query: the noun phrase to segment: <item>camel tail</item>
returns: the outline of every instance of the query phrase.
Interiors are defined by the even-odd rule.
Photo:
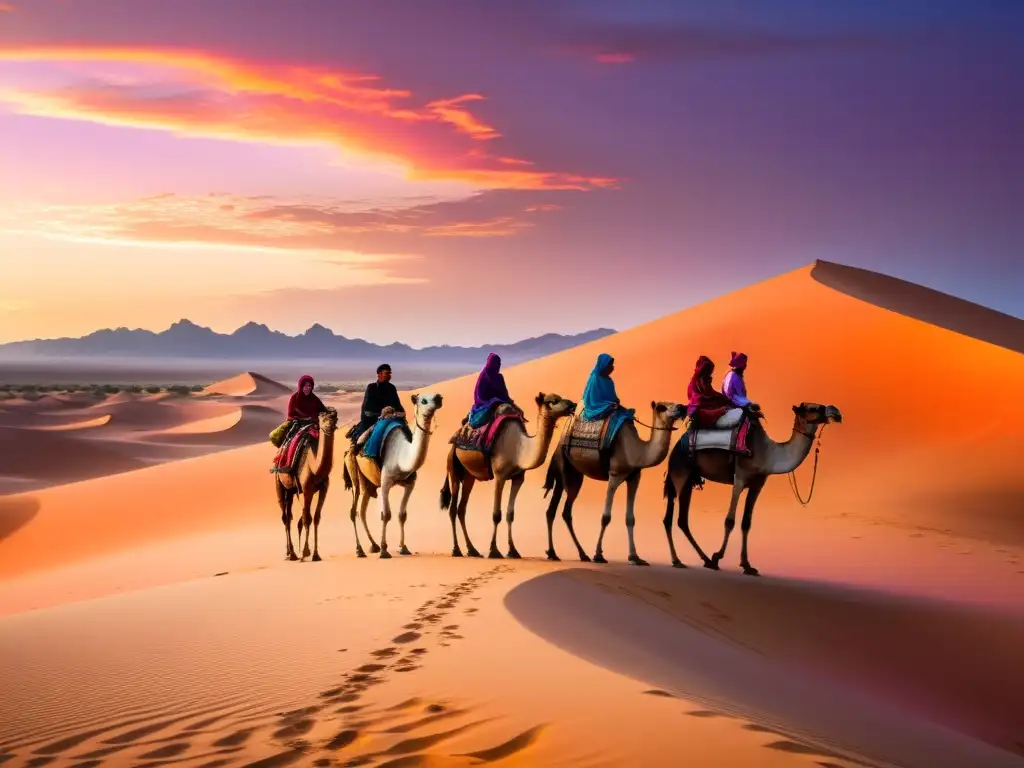
[[[555,465],[555,458],[553,455],[549,463],[543,487],[544,491],[543,498],[547,498],[549,492],[555,488],[559,479],[559,473],[557,468]]]
[[[353,482],[347,465],[343,463],[343,476],[344,486],[345,490],[352,490],[353,486]]]
[[[445,482],[440,494],[440,507],[443,511],[449,509],[452,501],[452,495],[450,479],[446,474]]]

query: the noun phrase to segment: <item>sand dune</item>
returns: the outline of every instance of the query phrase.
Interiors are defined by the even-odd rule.
[[[223,395],[234,397],[263,398],[272,398],[290,394],[293,390],[289,387],[259,374],[251,372],[245,372],[234,377],[212,384],[205,388],[204,394]]]
[[[56,424],[44,424],[32,427],[34,429],[44,431],[64,431],[84,429],[89,429],[103,426],[109,423],[111,419],[110,414],[105,414],[94,418],[78,421],[63,422]]]
[[[964,407],[989,395],[992,371],[1004,374],[1011,403],[1024,394],[1024,356],[968,334],[924,322],[929,307],[879,307],[848,273],[839,291],[808,267],[583,347],[505,370],[510,390],[534,422],[532,398],[541,390],[577,399],[599,351],[615,355],[618,394],[647,423],[651,399],[681,400],[696,356],[709,353],[719,364],[718,383],[732,349],[749,353],[749,393],[764,406],[772,436],[789,436],[792,405],[807,400],[839,406],[845,423],[825,430],[814,503],[800,508],[782,477],[771,480],[760,500],[751,537],[751,557],[764,576],[759,580],[737,575],[738,530],[720,572],[667,569],[660,466],[644,471],[637,503],[637,542],[652,569],[625,566],[624,497],[618,498],[604,546],[610,566],[578,566],[560,519],[554,537],[565,563],[539,561],[546,545],[542,469],[530,473],[517,504],[515,530],[523,561],[452,559],[448,515],[437,508],[448,440],[472,400],[472,375],[427,388],[446,397],[410,507],[407,535],[413,558],[356,560],[348,494],[334,481],[319,532],[324,563],[286,563],[263,418],[276,423],[285,392],[262,389],[256,374],[244,374],[173,416],[172,401],[113,403],[101,432],[135,436],[88,441],[98,447],[201,451],[250,422],[264,430],[255,444],[0,500],[0,674],[14,694],[0,698],[0,753],[16,764],[51,756],[58,764],[155,765],[176,760],[199,764],[438,766],[497,765],[666,765],[873,767],[1012,766],[1024,764],[1019,648],[1024,638],[1024,484],[1015,447],[1024,416],[1014,408]],[[691,519],[696,537],[709,549],[720,542],[728,489],[710,485],[695,497]],[[604,484],[588,482],[577,505],[576,530],[589,551],[596,540]],[[475,489],[466,523],[477,547],[485,551],[491,532],[492,483]],[[94,430],[6,429],[38,441],[73,440]],[[375,539],[381,537],[376,501],[367,517]],[[697,558],[677,534],[680,553],[692,566]],[[810,465],[797,472],[806,490]]]

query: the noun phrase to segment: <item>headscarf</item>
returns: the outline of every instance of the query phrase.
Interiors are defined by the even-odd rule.
[[[584,420],[593,420],[601,418],[618,405],[618,399],[613,381],[606,373],[615,359],[602,352],[598,357],[595,365],[590,374],[583,393],[583,401],[584,409],[581,416]]]
[[[490,353],[478,377],[474,392],[474,409],[489,407],[497,403],[511,403],[512,401],[503,376],[500,372],[501,360],[497,354]]]
[[[746,367],[748,360],[747,355],[743,353],[732,352],[729,364],[730,368],[737,368],[741,369]]]
[[[287,419],[315,419],[326,407],[317,395],[311,390],[307,396],[303,391],[303,385],[308,382],[312,388],[315,384],[313,377],[304,374],[298,381],[297,390],[291,395],[288,403],[287,414]]]
[[[688,396],[688,410],[691,414],[698,409],[714,409],[731,406],[731,401],[725,396],[713,388],[712,377],[715,366],[711,359],[703,355],[698,358],[687,392]]]

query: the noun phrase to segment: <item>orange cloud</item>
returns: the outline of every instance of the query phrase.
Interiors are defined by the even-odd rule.
[[[13,12],[16,10],[15,6],[5,2],[0,2],[0,12]]]
[[[173,71],[183,87],[177,95],[155,97],[143,88],[110,83],[86,84],[48,91],[4,89],[0,96],[25,113],[58,118],[88,120],[106,124],[164,130],[176,134],[284,144],[330,144],[343,150],[401,165],[411,179],[462,181],[484,189],[525,189],[586,190],[615,187],[616,179],[533,169],[531,161],[490,153],[483,147],[503,134],[471,113],[467,105],[485,98],[479,94],[467,94],[416,105],[411,92],[383,87],[376,76],[344,73],[316,67],[243,61],[200,51],[164,48],[0,45],[0,61],[99,62],[143,65]]]

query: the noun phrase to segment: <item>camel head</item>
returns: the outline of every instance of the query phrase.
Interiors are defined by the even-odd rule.
[[[428,428],[433,418],[436,411],[442,407],[442,395],[435,393],[417,394],[412,394],[411,399],[417,419],[417,423],[421,424],[424,428]]]
[[[654,421],[660,425],[669,425],[682,418],[686,415],[686,406],[671,402],[663,401],[652,401],[651,406],[654,417]]]
[[[798,421],[802,425],[822,425],[833,422],[838,423],[842,423],[842,415],[838,408],[832,405],[823,405],[804,402],[797,406],[792,407]]]
[[[539,409],[542,418],[546,416],[556,420],[574,413],[578,404],[574,402],[566,399],[555,393],[547,394],[540,392],[535,399]]]
[[[337,426],[338,420],[338,415],[336,409],[327,406],[326,410],[320,413],[318,419],[318,424],[322,435],[329,436],[333,434]]]

